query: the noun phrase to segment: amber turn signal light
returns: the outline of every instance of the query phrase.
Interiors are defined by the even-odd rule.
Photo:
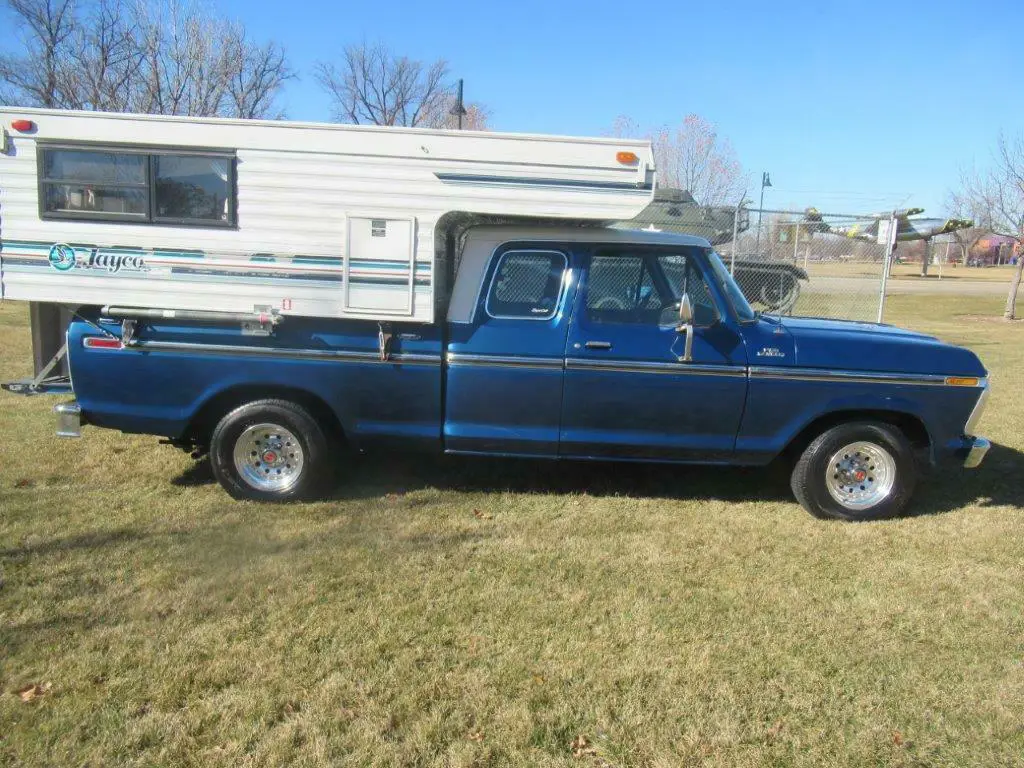
[[[621,151],[616,154],[617,161],[621,164],[626,164],[628,165],[637,163],[639,159],[637,155],[633,152],[625,151]]]
[[[947,377],[945,380],[945,384],[952,386],[958,386],[973,387],[978,386],[980,379],[976,377]]]

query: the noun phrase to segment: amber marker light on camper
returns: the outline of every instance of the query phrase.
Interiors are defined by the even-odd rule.
[[[624,151],[619,151],[616,156],[617,160],[620,164],[624,164],[628,165],[637,163],[639,158],[634,152]]]

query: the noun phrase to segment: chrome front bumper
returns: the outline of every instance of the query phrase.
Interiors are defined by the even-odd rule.
[[[969,448],[963,463],[964,468],[970,469],[977,468],[982,462],[991,446],[990,441],[982,437],[972,437],[968,439]]]
[[[81,433],[82,419],[80,406],[74,401],[66,403],[62,403],[54,406],[53,411],[57,417],[57,426],[56,433],[58,437],[76,438],[81,437]]]

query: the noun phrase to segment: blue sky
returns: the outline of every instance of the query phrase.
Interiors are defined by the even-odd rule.
[[[301,77],[290,84],[282,101],[291,119],[329,120],[330,103],[311,75],[314,62],[337,55],[346,43],[380,40],[397,52],[421,59],[447,58],[454,76],[466,78],[467,99],[484,101],[491,109],[496,130],[588,135],[607,134],[617,114],[628,115],[642,126],[671,125],[693,111],[717,124],[756,185],[762,170],[770,171],[775,187],[767,191],[766,206],[815,206],[826,211],[865,212],[905,203],[939,214],[949,189],[957,184],[960,168],[986,160],[998,133],[1024,131],[1024,52],[1018,44],[1024,24],[1024,2],[1013,0],[906,2],[685,2],[624,3],[599,0],[558,0],[391,2],[220,0],[224,14],[243,20],[254,35],[282,41]]]

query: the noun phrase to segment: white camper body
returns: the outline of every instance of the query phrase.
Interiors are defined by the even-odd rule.
[[[492,133],[0,108],[0,297],[74,305],[105,305],[234,312],[273,311],[281,314],[432,323],[446,249],[445,228],[456,213],[600,222],[633,218],[651,201],[654,187],[653,157],[649,143],[618,139],[588,139]]]

